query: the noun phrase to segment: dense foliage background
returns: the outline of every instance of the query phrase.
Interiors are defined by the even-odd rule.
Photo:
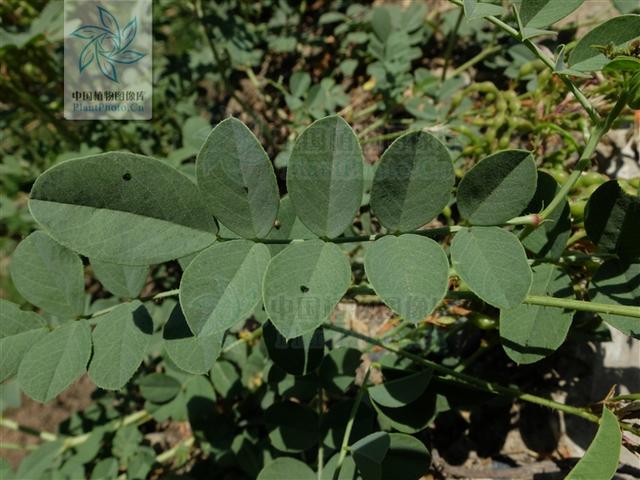
[[[213,126],[231,115],[243,121],[257,137],[274,165],[281,197],[286,194],[286,170],[295,140],[311,122],[338,113],[352,126],[364,151],[365,185],[370,185],[382,152],[403,132],[422,129],[440,138],[452,154],[457,183],[480,159],[506,148],[531,150],[538,169],[561,183],[583,152],[592,122],[563,82],[521,42],[480,17],[469,20],[449,1],[355,3],[347,1],[228,0],[217,2],[154,1],[154,116],[152,121],[66,121],[62,119],[62,2],[9,0],[0,5],[0,298],[33,310],[17,290],[8,272],[17,243],[37,228],[26,206],[36,176],[66,159],[115,150],[151,155],[195,179],[195,157]],[[261,310],[230,330],[220,356],[206,376],[190,374],[175,363],[165,344],[167,324],[184,329],[175,297],[158,295],[178,288],[187,258],[146,267],[126,286],[99,272],[99,266],[84,261],[85,313],[90,315],[138,296],[153,319],[153,339],[143,364],[129,384],[118,392],[98,389],[85,375],[59,398],[41,406],[21,394],[16,380],[1,378],[0,399],[4,427],[20,430],[14,420],[37,431],[1,432],[2,478],[44,478],[117,478],[253,478],[276,457],[292,456],[314,468],[324,464],[325,478],[335,469],[345,429],[354,403],[359,404],[349,444],[381,429],[411,434],[430,451],[429,469],[417,459],[415,469],[429,478],[490,476],[501,469],[526,478],[538,471],[567,472],[592,440],[597,424],[507,396],[496,396],[435,379],[405,411],[385,415],[360,393],[364,375],[375,384],[406,371],[416,364],[339,331],[326,330],[307,357],[294,349],[282,358],[268,350],[276,333]],[[500,344],[497,309],[474,299],[450,299],[416,325],[404,323],[371,292],[354,292],[339,303],[331,322],[460,372],[601,413],[603,402],[622,418],[637,418],[637,405],[621,395],[638,392],[638,341],[609,328],[597,314],[577,311],[563,346],[539,361],[519,366]],[[637,117],[626,107],[596,151],[595,160],[568,194],[571,222],[557,260],[571,280],[576,297],[585,300],[592,275],[602,262],[582,225],[587,198],[608,179],[617,177],[622,190],[637,197],[640,184]],[[615,15],[633,12],[636,1],[588,2],[534,41],[546,52],[557,53],[560,45],[572,46],[590,28]],[[617,76],[599,73],[573,79],[604,117],[611,110],[623,91]],[[383,230],[365,200],[352,229],[354,235],[371,235]],[[626,437],[621,474],[638,475],[638,437]],[[457,226],[462,215],[453,200],[427,227]],[[363,250],[353,243],[340,246],[350,257],[355,278],[363,278]],[[41,315],[54,326],[59,320],[45,310]],[[290,230],[290,236],[306,235],[299,224]],[[622,358],[611,364],[611,344]],[[411,385],[421,384],[421,373],[412,373]],[[342,475],[353,472],[353,462],[344,466]],[[544,209],[544,199],[538,198],[537,210]],[[400,468],[413,466],[411,457]],[[514,19],[507,8],[503,18]]]

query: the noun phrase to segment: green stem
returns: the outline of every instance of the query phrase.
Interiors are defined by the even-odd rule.
[[[364,341],[382,348],[403,357],[411,360],[418,364],[432,369],[448,378],[489,393],[501,395],[550,408],[583,418],[592,422],[598,423],[600,418],[584,408],[567,405],[545,398],[523,392],[516,388],[508,387],[471,376],[426,359],[408,351],[388,345],[377,339],[328,323],[324,323],[323,327]]]
[[[533,295],[527,295],[523,303],[534,305],[547,306],[552,307],[596,313],[619,315],[636,318],[640,318],[640,307],[621,305],[612,305],[579,300]]]
[[[407,133],[409,133],[416,130],[401,130],[401,131],[375,136],[360,140],[361,145],[370,143],[379,142],[390,140],[392,140]]]
[[[156,456],[156,463],[164,463],[168,461],[174,457],[181,449],[189,449],[194,445],[195,441],[195,437],[189,437],[179,443],[170,449]]]
[[[349,419],[347,423],[341,445],[340,452],[335,471],[334,470],[333,480],[338,480],[342,466],[349,448],[349,440],[357,412],[360,404],[367,389],[367,384],[370,373],[370,366],[365,373],[361,387],[358,392],[351,410]]]
[[[458,67],[452,72],[451,77],[455,77],[483,60],[489,56],[501,50],[501,46],[491,46],[482,50],[482,51],[472,58]]]
[[[454,27],[451,31],[449,35],[447,44],[446,49],[444,55],[444,64],[441,76],[441,82],[444,82],[446,79],[446,74],[451,58],[456,39],[457,39],[457,34],[464,16],[464,11],[461,9],[456,20]]]
[[[53,441],[57,439],[57,436],[54,434],[49,432],[36,430],[30,427],[19,424],[13,420],[4,417],[0,417],[0,426],[11,430],[21,432],[29,435],[34,436],[46,441]]]

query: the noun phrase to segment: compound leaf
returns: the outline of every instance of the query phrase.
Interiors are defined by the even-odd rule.
[[[555,351],[564,341],[572,322],[573,312],[569,310],[542,306],[521,304],[514,308],[500,310],[500,333],[502,345],[508,356],[518,364],[526,364],[538,361]],[[571,286],[571,279],[562,271],[551,264],[542,264],[533,268],[533,281],[530,294],[563,298],[573,297],[573,290]]]
[[[189,373],[202,375],[210,370],[221,351],[224,332],[217,333],[205,336],[194,336],[187,323],[179,303],[174,308],[163,330],[164,347],[172,361],[181,369]]]
[[[292,244],[273,258],[269,264],[264,277],[263,294],[264,305],[268,316],[280,333],[287,339],[298,337],[312,331],[327,319],[348,288],[351,280],[351,271],[349,262],[338,246],[318,240],[311,240]]]
[[[278,210],[279,192],[273,167],[265,151],[255,136],[247,126],[239,120],[232,117],[224,120],[217,125],[208,136],[197,156],[196,167],[198,187],[208,201],[215,216],[228,228],[245,238],[257,238],[266,236],[272,228]]]
[[[297,459],[288,457],[280,457],[265,465],[264,467],[260,472],[256,480],[316,480],[316,473],[308,467],[305,463]]]
[[[585,229],[590,239],[604,252],[617,253],[620,257],[632,259],[640,257],[640,197],[630,195],[623,191],[615,179],[604,183],[591,195],[585,210]]]
[[[31,303],[55,315],[65,318],[75,317],[84,313],[84,279],[82,262],[79,256],[56,242],[44,232],[36,231],[31,234],[19,244],[12,256],[10,267],[12,280],[20,294]]]
[[[458,188],[458,207],[462,216],[475,225],[498,225],[518,215],[528,204],[535,192],[537,177],[536,165],[532,156],[529,152],[522,150],[505,150],[486,157],[465,174]]]
[[[512,308],[522,303],[529,291],[532,281],[532,274],[524,249],[519,241],[512,233],[497,227],[472,227],[458,232],[455,236],[451,246],[451,254],[453,267],[460,276],[479,297],[493,306],[504,309]]]
[[[136,298],[140,293],[145,284],[149,270],[148,266],[141,266],[123,265],[95,260],[90,260],[95,276],[106,289],[113,294],[122,298]]]
[[[433,311],[445,296],[448,286],[448,277],[449,263],[446,255],[438,243],[428,238],[412,233],[399,236],[386,236],[377,240],[367,249],[364,262],[366,274],[375,291],[390,308],[411,322],[416,323],[422,320]]]
[[[155,159],[124,152],[112,152],[70,160],[57,164],[40,175],[32,188],[29,206],[33,216],[56,241],[87,257],[107,262],[131,265],[148,265],[182,257],[206,247],[214,241],[217,227],[195,184],[175,169]]]
[[[427,132],[410,132],[398,138],[382,155],[374,177],[370,203],[371,207],[383,226],[391,230],[412,230],[427,223],[440,213],[449,201],[455,178],[452,162],[448,150],[437,138]]]
[[[602,414],[596,435],[584,455],[564,479],[567,480],[577,480],[596,479],[609,480],[613,478],[616,472],[618,466],[622,439],[621,430],[617,418],[608,408],[604,408]]]
[[[33,399],[43,403],[49,401],[67,388],[84,373],[91,354],[91,331],[87,321],[73,321],[65,324],[48,333],[42,337],[26,352],[18,370],[18,382],[24,392]]]
[[[611,45],[615,48],[621,48],[636,38],[640,37],[640,15],[628,14],[612,18],[599,25],[580,38],[575,47],[569,55],[568,64],[572,69],[581,72],[591,72],[600,70],[609,62],[609,58],[602,51],[603,48]]]
[[[180,285],[180,303],[191,331],[198,336],[208,336],[212,334],[220,334],[238,322],[247,318],[261,299],[262,278],[270,258],[270,254],[266,245],[244,240],[233,240],[217,243],[200,253],[187,267],[182,277]]]
[[[146,308],[138,301],[119,305],[114,310],[98,318],[98,323],[92,334],[94,348],[94,352],[88,372],[90,377],[97,386],[104,389],[117,390],[123,387],[137,370],[145,356],[153,335],[153,322]]]
[[[363,155],[357,138],[350,126],[339,116],[329,116],[315,122],[306,129],[297,140],[290,156],[287,175],[287,188],[298,218],[312,231],[319,236],[333,238],[343,233],[352,222],[361,204],[363,192]]]
[[[43,336],[47,333],[46,324],[42,318],[34,312],[21,310],[18,305],[0,298],[0,383],[15,374],[26,351]]]
[[[640,262],[627,262],[623,260],[612,259],[604,262],[593,277],[589,293],[594,302],[599,303],[640,307]],[[630,336],[640,338],[640,319],[625,316],[601,313],[602,318],[611,326]]]

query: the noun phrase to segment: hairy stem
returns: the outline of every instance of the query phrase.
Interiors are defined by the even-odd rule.
[[[446,75],[457,37],[457,34],[461,24],[464,17],[464,11],[461,9],[456,20],[456,22],[453,28],[450,32],[446,48],[444,55],[444,64],[441,76],[441,82],[444,82],[446,79]]]
[[[458,67],[452,72],[451,77],[454,77],[460,74],[483,60],[489,56],[501,50],[501,46],[489,46],[467,61]]]
[[[333,480],[338,480],[342,466],[348,450],[349,440],[357,412],[365,392],[367,389],[367,384],[370,373],[370,366],[365,373],[361,387],[358,392],[351,410],[349,418],[345,430],[341,445],[340,452],[335,471],[334,470]]]

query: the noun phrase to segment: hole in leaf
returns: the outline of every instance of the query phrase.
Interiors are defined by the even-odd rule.
[[[303,285],[300,286],[300,290],[302,293],[306,293],[310,290],[309,289],[307,286]]]
[[[281,224],[279,220],[276,219],[274,223],[274,227],[277,231],[278,230],[281,228]]]
[[[245,193],[248,193],[249,189],[248,191],[248,187],[244,186],[243,189]]]
[[[122,175],[122,179],[126,181],[130,181],[132,177],[132,176],[129,172],[126,173]]]

